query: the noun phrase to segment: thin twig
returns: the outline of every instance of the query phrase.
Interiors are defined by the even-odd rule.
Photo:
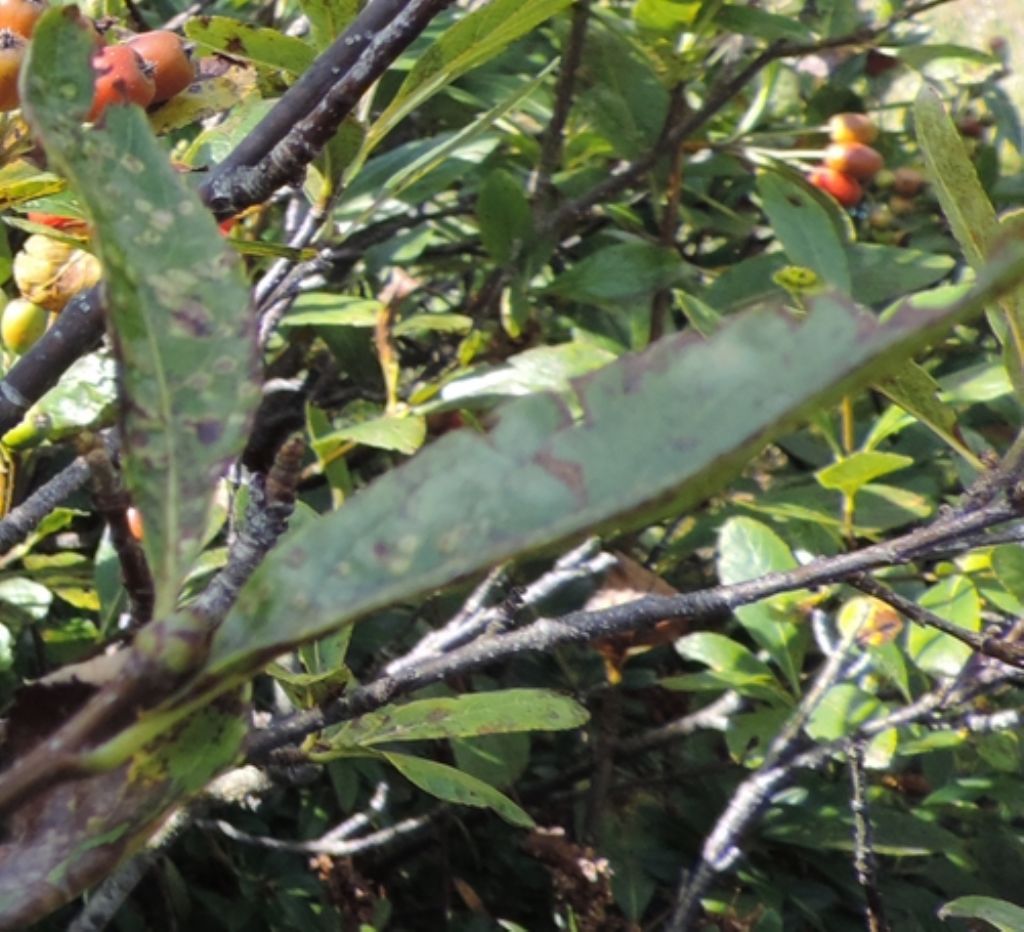
[[[812,685],[765,751],[763,762],[755,773],[744,781],[733,795],[712,831],[706,838],[696,867],[683,873],[679,886],[672,918],[667,928],[675,932],[683,932],[690,927],[699,907],[700,898],[716,875],[730,869],[742,853],[739,846],[742,838],[767,807],[772,797],[789,774],[788,762],[803,739],[804,727],[828,691],[842,679],[844,666],[857,634],[856,626],[845,634],[836,651],[827,658]]]
[[[128,630],[134,631],[151,621],[155,600],[155,589],[153,577],[143,548],[131,531],[127,511],[131,500],[110,454],[102,440],[92,435],[86,434],[79,438],[78,443],[90,469],[93,500],[97,512],[106,521],[110,534],[110,540],[120,565],[123,586],[128,597],[129,611]]]
[[[554,104],[551,117],[542,137],[541,150],[536,169],[530,179],[528,187],[531,194],[539,196],[541,201],[547,198],[551,187],[551,177],[561,163],[563,151],[565,130],[572,105],[578,70],[581,62],[590,11],[590,0],[577,0],[573,7],[570,30],[566,41],[554,94]]]
[[[819,767],[825,762],[849,751],[855,741],[867,741],[884,731],[929,719],[938,711],[968,702],[976,695],[977,686],[960,692],[941,685],[913,702],[887,715],[870,720],[845,737],[815,745],[807,750],[776,756],[774,766],[762,767],[739,786],[706,841],[696,869],[684,873],[680,883],[672,919],[666,928],[678,932],[691,928],[702,898],[716,876],[729,870],[741,855],[740,841],[764,812],[774,796],[792,780],[797,771]],[[1005,680],[1005,674],[998,674],[982,687],[988,691]]]
[[[683,186],[683,147],[681,139],[671,147],[667,187],[667,194],[659,225],[659,240],[666,249],[674,247],[679,223],[679,210]],[[663,335],[673,299],[673,291],[669,288],[662,288],[653,296],[652,303],[649,338],[652,342]],[[667,125],[674,125],[688,110],[684,89],[680,83],[672,89],[668,111]]]
[[[41,521],[66,499],[87,484],[90,474],[88,465],[81,455],[34,492],[19,505],[11,510],[0,522],[0,553],[6,553],[12,548],[26,539],[38,526]]]
[[[866,779],[864,769],[864,741],[858,740],[853,742],[847,759],[851,782],[851,810],[854,827],[854,866],[858,883],[863,891],[868,932],[889,932],[890,927],[886,919],[884,906],[878,884],[878,874],[873,842],[873,835],[866,793]]]
[[[230,545],[227,563],[187,610],[201,619],[212,630],[232,606],[241,588],[287,528],[287,524],[294,507],[295,487],[298,477],[297,461],[301,460],[304,441],[296,436],[283,444],[266,479],[255,475],[250,483],[249,499],[244,522]]]
[[[349,857],[372,850],[380,850],[408,840],[410,836],[424,834],[448,815],[448,806],[439,806],[424,815],[408,818],[380,830],[358,838],[329,841],[321,838],[310,841],[291,841],[242,831],[223,820],[197,820],[197,825],[205,829],[217,831],[234,841],[252,845],[272,850],[306,854],[324,854],[334,857]]]
[[[471,595],[453,619],[441,628],[428,634],[401,658],[389,664],[385,671],[387,676],[397,676],[428,658],[435,658],[469,643],[486,632],[496,633],[507,628],[511,620],[512,610],[509,600],[491,607],[485,604],[494,590],[504,579],[503,567],[499,567],[492,571]],[[558,559],[552,568],[532,583],[515,593],[514,608],[518,611],[536,606],[570,583],[597,576],[606,571],[617,560],[613,555],[600,551],[599,541],[591,538]]]

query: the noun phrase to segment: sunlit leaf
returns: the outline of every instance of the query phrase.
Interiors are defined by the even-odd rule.
[[[512,825],[529,828],[534,825],[533,819],[521,807],[490,785],[468,774],[447,765],[404,754],[389,752],[383,755],[400,773],[423,791],[445,801],[467,806],[489,808]]]
[[[367,746],[394,741],[412,741],[530,731],[551,731],[575,728],[585,723],[589,717],[587,711],[572,699],[542,689],[509,689],[490,692],[412,701],[361,716],[330,731],[325,738],[330,745]]]
[[[282,70],[292,75],[299,75],[308,69],[315,57],[314,49],[300,39],[284,34],[279,30],[255,26],[232,18],[215,16],[190,17],[185,25],[186,36],[205,50],[223,52],[233,58],[246,60],[261,66]]]

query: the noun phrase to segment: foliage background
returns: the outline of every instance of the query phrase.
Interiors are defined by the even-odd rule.
[[[114,339],[73,345],[81,359],[4,440],[17,457],[27,505],[51,479],[63,492],[28,523],[11,513],[0,590],[9,739],[0,795],[7,810],[0,888],[33,887],[49,869],[74,864],[82,840],[98,857],[87,896],[64,905],[37,927],[344,929],[957,928],[957,914],[1013,929],[1021,868],[1018,631],[1024,576],[1019,542],[1020,244],[1002,218],[1020,204],[1021,127],[1000,55],[934,39],[903,4],[568,3],[491,1],[442,11],[340,125],[318,111],[331,142],[302,178],[243,212],[225,246],[206,213],[179,205],[250,196],[237,146],[360,4],[213,5],[184,25],[201,50],[230,52],[205,69],[199,91],[148,116],[128,111],[85,131],[73,100],[88,93],[82,37],[53,16],[32,49],[25,111],[54,175],[29,160],[21,124],[7,122],[0,187],[16,252],[31,208],[88,214],[108,280],[5,376],[61,371],[50,348],[106,302]],[[850,212],[802,180],[826,141],[823,122],[844,109],[872,112],[889,166],[927,170],[930,185],[901,204],[882,177]],[[156,606],[150,622],[124,521],[123,481],[144,513]],[[127,862],[89,816],[143,844],[149,824],[231,764],[237,765]],[[97,685],[87,659],[124,640],[122,625],[143,631]],[[125,714],[90,731],[73,712],[99,696]],[[150,26],[180,13],[169,5],[140,11]],[[36,754],[50,735],[67,736],[64,755]],[[118,423],[120,459],[95,437]]]

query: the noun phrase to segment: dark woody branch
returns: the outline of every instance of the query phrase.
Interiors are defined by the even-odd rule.
[[[952,541],[1018,517],[1018,507],[1010,501],[996,501],[971,512],[947,516],[892,541],[872,545],[857,551],[815,560],[790,571],[773,573],[747,581],[669,597],[650,596],[600,611],[577,611],[558,618],[543,618],[520,629],[486,635],[440,656],[424,658],[415,665],[393,665],[394,674],[385,673],[324,708],[302,712],[250,738],[247,750],[249,761],[260,762],[277,749],[331,724],[356,717],[422,687],[527,652],[547,651],[559,644],[588,642],[626,631],[640,630],[668,617],[684,617],[704,623],[726,615],[738,607],[784,592],[842,581],[880,567],[887,567],[928,557],[931,552],[948,547]]]
[[[246,139],[214,171],[200,189],[200,195],[217,217],[227,217],[251,205],[263,202],[281,186],[302,178],[304,171],[334,135],[366,91],[451,0],[374,0],[342,35],[283,97]]]

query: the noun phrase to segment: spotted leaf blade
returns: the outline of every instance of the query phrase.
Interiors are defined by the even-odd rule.
[[[38,24],[22,78],[24,112],[54,167],[69,180],[91,217],[96,251],[103,264],[109,323],[123,372],[123,425],[126,479],[146,524],[145,545],[156,583],[158,616],[173,608],[179,585],[200,545],[215,479],[240,451],[258,395],[254,378],[256,354],[247,287],[238,261],[223,242],[214,221],[176,171],[137,107],[112,106],[97,125],[86,127],[82,122],[91,105],[92,79],[88,61],[93,41],[70,7],[53,11]]]
[[[575,381],[577,418],[557,395],[537,394],[505,406],[496,428],[487,437],[464,430],[450,433],[351,499],[340,511],[304,527],[271,553],[250,580],[213,641],[206,674],[213,681],[257,668],[289,646],[317,637],[368,612],[417,595],[508,558],[600,528],[634,526],[663,511],[694,504],[728,481],[760,446],[808,412],[881,377],[951,324],[979,311],[987,300],[1017,283],[1024,272],[1024,244],[1010,242],[998,265],[988,269],[965,299],[943,307],[926,309],[906,305],[884,322],[840,295],[812,299],[808,316],[801,320],[782,310],[759,309],[733,317],[705,341],[686,333],[665,338],[641,354],[628,356]]]
[[[138,750],[127,762],[112,770],[58,784],[44,791],[5,821],[5,834],[0,843],[0,928],[25,929],[106,876],[123,859],[141,847],[171,809],[201,790],[214,776],[236,760],[246,729],[247,694],[237,691],[222,696],[183,719]]]

